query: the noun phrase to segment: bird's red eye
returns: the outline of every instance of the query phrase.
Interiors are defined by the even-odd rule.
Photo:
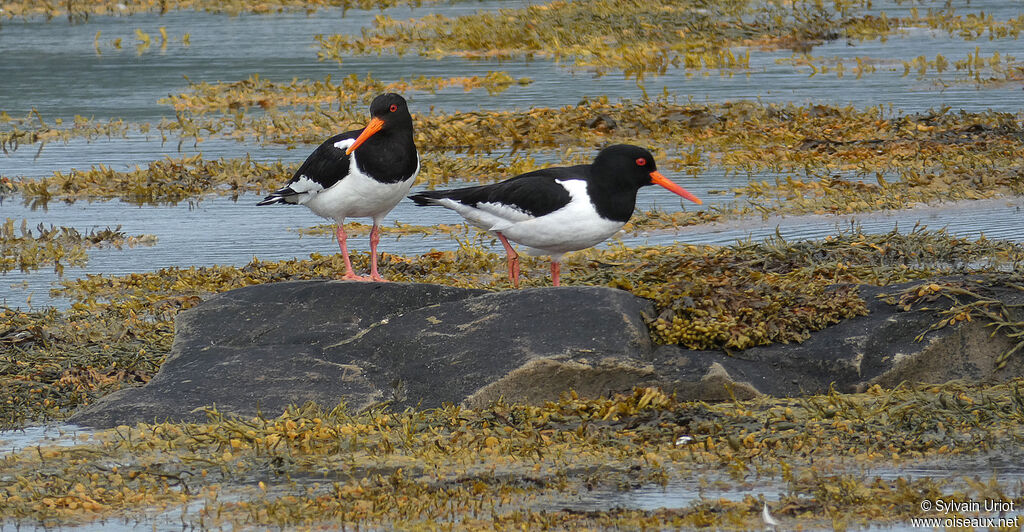
[[[638,166],[644,166],[647,164],[647,160],[644,158],[637,158],[636,161],[635,161]]]
[[[398,108],[397,104],[392,104],[390,107],[390,112],[395,112],[399,109]]]

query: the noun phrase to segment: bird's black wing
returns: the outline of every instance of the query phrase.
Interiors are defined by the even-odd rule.
[[[498,204],[512,207],[535,217],[543,216],[565,206],[570,200],[570,193],[556,181],[568,179],[584,179],[589,165],[582,165],[570,167],[555,167],[532,171],[495,184],[486,185],[447,190],[424,191],[410,196],[418,206],[435,204],[438,199],[446,198],[474,207],[482,203]]]
[[[345,149],[335,145],[339,142],[356,138],[362,130],[355,130],[336,135],[328,139],[318,146],[306,159],[286,185],[266,197],[257,205],[264,205],[281,202],[296,203],[296,196],[329,188],[348,175],[350,171],[351,157],[345,153]]]
[[[315,149],[294,174],[289,184],[296,182],[304,176],[320,185],[325,189],[329,188],[348,175],[350,170],[351,156],[345,153],[345,149],[337,147],[336,144],[344,140],[355,139],[362,130],[355,130],[336,135],[328,139]]]

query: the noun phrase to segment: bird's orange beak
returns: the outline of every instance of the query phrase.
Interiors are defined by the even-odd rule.
[[[650,174],[652,182],[674,193],[699,205],[703,204],[701,200],[667,178],[658,172],[653,170]]]
[[[374,116],[369,122],[360,135],[356,139],[354,143],[347,148],[346,155],[349,155],[364,142],[370,137],[380,131],[384,124],[383,120]]]

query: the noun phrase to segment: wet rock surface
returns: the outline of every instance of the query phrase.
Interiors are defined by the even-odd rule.
[[[976,321],[932,331],[920,343],[914,339],[938,319],[932,311],[904,311],[877,298],[878,293],[896,293],[905,285],[859,288],[871,312],[812,334],[806,342],[758,347],[739,352],[699,351],[651,344],[644,316],[653,315],[652,303],[623,291],[598,287],[541,288],[496,292],[421,284],[387,284],[328,281],[297,281],[253,286],[222,293],[177,317],[174,347],[157,375],[145,387],[120,390],[77,412],[70,422],[99,427],[154,421],[197,421],[205,419],[204,407],[214,404],[221,413],[276,415],[288,405],[314,401],[327,406],[345,402],[355,410],[377,405],[435,407],[448,403],[478,407],[498,399],[536,403],[551,400],[571,389],[584,396],[602,396],[642,386],[659,386],[683,399],[714,400],[823,392],[834,386],[838,391],[858,391],[876,383],[891,387],[902,382],[942,382],[954,379],[1002,379],[1024,374],[1024,366],[1016,356],[998,371],[994,360],[1010,346],[1009,340]]]
[[[651,303],[622,291],[595,287],[547,288],[494,293],[424,284],[386,284],[325,281],[300,281],[252,286],[220,294],[177,317],[175,343],[159,372],[145,387],[120,390],[77,412],[71,422],[102,427],[148,420],[205,420],[204,406],[214,405],[222,412],[275,415],[288,405],[314,401],[329,406],[343,401],[356,410],[387,401],[396,407],[415,406],[431,407],[464,401],[471,397],[548,400],[572,385],[597,395],[630,388],[636,379],[622,376],[630,371],[646,375],[649,369],[632,369],[653,349],[642,314],[651,310]],[[539,369],[567,372],[565,379],[520,378]],[[606,385],[594,385],[589,372],[606,374]]]
[[[903,311],[879,298],[882,294],[896,294],[906,287],[921,285],[921,280],[887,287],[861,286],[859,290],[868,307],[869,315],[852,318],[812,334],[809,339],[800,344],[773,344],[725,354],[719,351],[693,351],[674,346],[659,346],[652,355],[659,375],[672,376],[671,386],[684,388],[701,381],[717,363],[717,379],[727,385],[698,388],[706,400],[731,398],[727,388],[733,380],[733,393],[740,399],[759,393],[777,396],[790,396],[827,392],[831,387],[840,392],[859,392],[874,384],[890,387],[906,382],[940,383],[963,378],[975,382],[988,379],[1003,380],[1024,374],[1024,366],[1019,357],[1011,357],[1004,368],[996,370],[996,358],[1011,347],[1011,341],[977,320],[928,332],[920,342],[915,339],[939,319],[932,310]]]

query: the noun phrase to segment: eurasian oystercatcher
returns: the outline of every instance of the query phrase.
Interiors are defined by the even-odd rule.
[[[508,241],[513,241],[528,247],[529,255],[550,255],[553,285],[559,286],[560,260],[566,252],[584,249],[596,245],[613,235],[624,226],[634,212],[637,193],[641,187],[656,184],[700,205],[700,200],[658,172],[652,155],[647,149],[630,145],[612,145],[601,150],[590,165],[548,168],[529,172],[495,184],[449,190],[425,191],[409,196],[418,205],[438,205],[454,210],[472,224],[497,235],[506,250],[510,281],[518,288],[519,266],[518,255]]]
[[[398,94],[388,93],[375,97],[370,106],[371,119],[365,128],[342,133],[329,138],[313,151],[286,185],[268,196],[256,205],[284,203],[305,205],[316,214],[336,221],[336,235],[344,260],[346,271],[342,279],[384,281],[377,271],[377,248],[381,221],[409,191],[420,169],[419,160],[413,138],[413,126],[406,100]],[[347,248],[344,221],[346,217],[372,217],[373,225],[370,236],[371,268],[369,277],[358,276],[353,272]]]

